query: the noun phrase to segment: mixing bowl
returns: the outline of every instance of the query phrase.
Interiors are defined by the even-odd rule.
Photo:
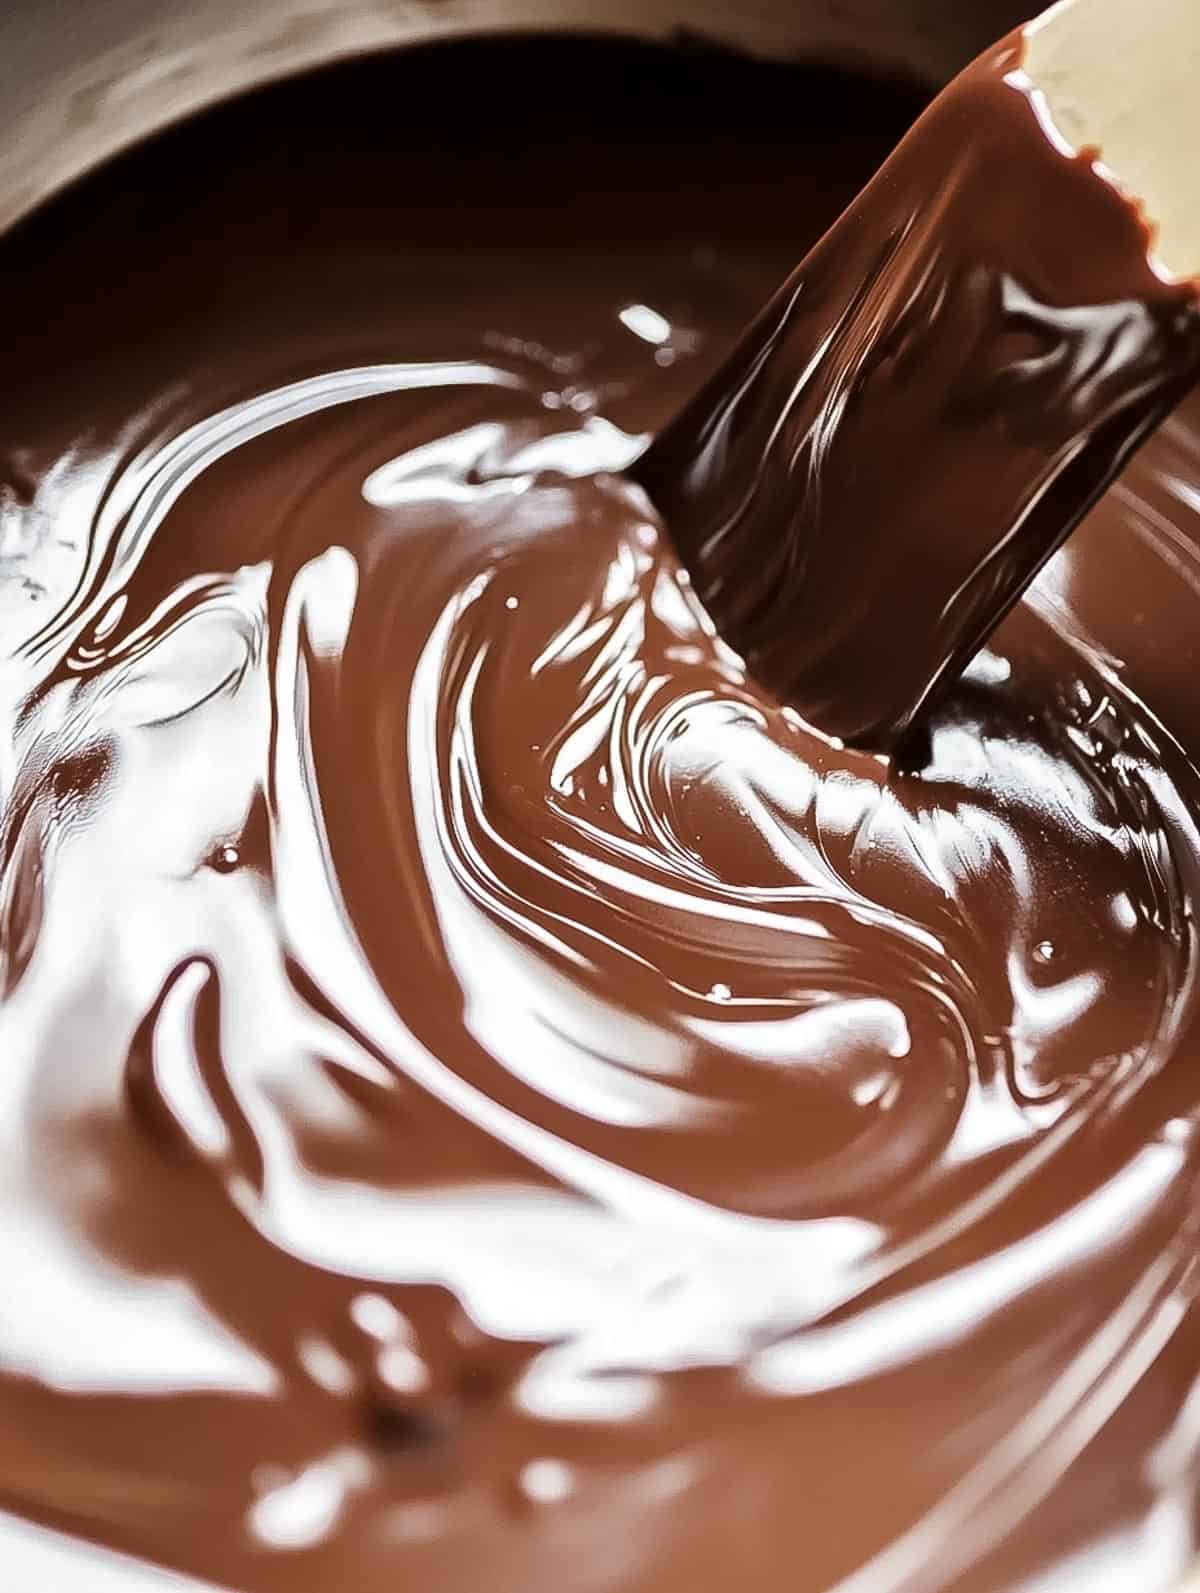
[[[6,0],[0,8],[0,232],[65,185],[123,147],[223,97],[337,58],[454,36],[506,31],[588,29],[667,39],[685,34],[776,56],[868,61],[940,83],[987,42],[1024,19],[1028,0],[683,0],[402,0]],[[1185,742],[1200,744],[1200,697],[1181,662],[1148,627],[1096,640],[1121,654],[1130,681]],[[18,1593],[55,1588],[68,1546],[53,1535],[0,1515],[0,1583]],[[98,1553],[90,1583],[93,1593],[136,1593],[201,1587],[187,1579]],[[1087,625],[1088,558],[1096,553],[1085,537],[1051,568],[1045,581],[1050,600],[1072,605]],[[5,607],[5,585],[15,586],[0,547],[0,627],[16,612]]]

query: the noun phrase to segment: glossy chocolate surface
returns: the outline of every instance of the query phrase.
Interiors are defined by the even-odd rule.
[[[749,320],[894,144],[917,102],[865,81],[589,42],[474,46],[359,67],[218,113],[91,180],[2,249],[0,801],[0,1503],[79,1537],[77,1593],[101,1544],[249,1593],[932,1593],[1166,1586],[1192,1553],[1198,1053],[1194,986],[1196,667],[1199,411],[1186,409],[1157,436],[937,709],[915,767],[837,747],[761,686],[715,631],[630,465],[730,353]]]

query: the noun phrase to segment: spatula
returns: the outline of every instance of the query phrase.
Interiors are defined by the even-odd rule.
[[[979,58],[938,97],[881,171],[765,308],[723,367],[652,445],[634,469],[662,514],[714,622],[756,675],[830,736],[880,750],[892,750],[933,706],[1122,465],[1200,375],[1200,312],[1192,276],[1200,271],[1200,10],[1196,0],[1068,0]]]

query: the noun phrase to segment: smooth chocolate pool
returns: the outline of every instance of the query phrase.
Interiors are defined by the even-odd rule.
[[[75,1593],[87,1593],[90,1541],[256,1593],[966,1593],[1166,1587],[1193,1551],[1198,1332],[1196,947],[1198,407],[1185,408],[1149,446],[937,711],[919,767],[841,749],[756,685],[698,603],[647,496],[624,474],[896,141],[920,98],[861,78],[587,40],[450,46],[341,70],[213,113],[119,161],[28,224],[0,250],[0,576],[5,649],[0,672],[0,1504],[81,1538]]]

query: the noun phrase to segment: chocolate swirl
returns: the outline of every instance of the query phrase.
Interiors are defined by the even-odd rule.
[[[551,232],[465,289],[452,253],[409,262],[402,305],[366,174],[360,219],[288,272],[289,183],[321,184],[321,169],[260,148],[241,197],[204,183],[255,125],[315,125],[309,87],[176,140],[171,169],[189,176],[167,227],[142,219],[163,287],[129,365],[101,327],[103,359],[62,327],[58,387],[6,422],[34,483],[15,507],[25,533],[79,542],[70,578],[47,588],[5,657],[0,909],[3,1175],[0,1492],[11,1510],[250,1593],[533,1588],[914,1593],[958,1585],[1007,1589],[1105,1530],[1086,1482],[1101,1471],[1119,1479],[1131,1519],[1173,1507],[1189,1465],[1181,1389],[1193,1373],[1195,780],[1187,761],[1101,656],[1057,628],[1047,595],[1016,612],[933,722],[920,769],[841,749],[763,691],[713,631],[645,494],[622,474],[689,385],[720,358],[778,262],[715,264],[646,219],[644,242],[591,270]],[[270,247],[238,250],[238,290],[180,329],[173,318],[217,217]],[[530,191],[560,193],[559,158],[600,191],[602,104]],[[112,189],[73,201],[81,241],[113,227]],[[119,372],[83,421],[72,398],[93,362]],[[137,303],[147,280],[119,253],[105,282]],[[767,146],[745,142],[745,179],[770,185]],[[44,360],[32,316],[14,361],[28,375]],[[775,79],[729,66],[749,106]],[[10,248],[42,259],[52,218]],[[661,157],[665,193],[684,157]]]

